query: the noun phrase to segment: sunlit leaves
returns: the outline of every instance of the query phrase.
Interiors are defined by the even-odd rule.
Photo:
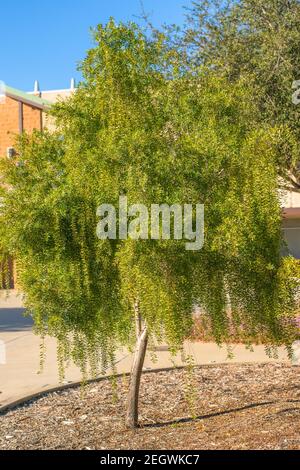
[[[117,25],[111,20],[106,27],[99,26],[95,32],[95,45],[82,64],[84,80],[72,98],[52,108],[59,131],[22,137],[19,143],[19,154],[15,160],[2,162],[1,168],[8,186],[3,190],[4,202],[1,241],[5,249],[14,255],[18,268],[18,281],[25,294],[26,305],[35,318],[37,331],[55,336],[59,341],[60,365],[71,356],[85,372],[89,363],[94,372],[99,362],[104,369],[113,362],[116,349],[121,345],[131,345],[134,340],[134,305],[137,300],[151,337],[167,341],[174,350],[180,346],[190,331],[194,306],[199,304],[204,314],[209,316],[212,333],[218,343],[229,339],[229,324],[234,318],[250,341],[263,330],[270,344],[289,343],[293,336],[291,329],[283,326],[282,318],[294,311],[295,286],[292,260],[282,261],[279,253],[281,245],[280,214],[276,160],[279,129],[257,124],[257,107],[251,101],[247,82],[229,83],[227,79],[203,68],[184,73],[179,56],[162,37],[148,39],[136,25]],[[201,252],[187,252],[182,241],[142,240],[99,240],[96,235],[97,220],[96,211],[100,204],[114,204],[117,208],[120,195],[126,195],[130,204],[205,204],[205,244]]]

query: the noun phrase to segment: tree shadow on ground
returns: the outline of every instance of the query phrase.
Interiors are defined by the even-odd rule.
[[[242,411],[262,406],[272,405],[278,403],[278,401],[274,400],[272,401],[268,401],[256,403],[249,404],[241,407],[213,413],[198,416],[193,418],[191,417],[182,418],[170,421],[163,422],[159,423],[152,423],[146,424],[139,426],[142,428],[158,428],[172,425],[188,423],[207,419],[211,418],[225,415]]]

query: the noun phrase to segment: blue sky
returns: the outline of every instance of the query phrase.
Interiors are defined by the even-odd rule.
[[[0,9],[1,20],[0,37],[0,79],[8,85],[28,91],[32,90],[35,78],[39,80],[41,89],[57,89],[69,87],[71,76],[77,79],[81,76],[76,70],[76,65],[85,55],[86,50],[92,45],[89,29],[99,23],[105,23],[111,15],[117,20],[136,20],[141,11],[140,0],[15,0],[11,2],[1,2]],[[164,23],[183,24],[185,12],[183,6],[191,5],[191,0],[143,0],[145,11],[151,14],[151,20],[156,25]]]

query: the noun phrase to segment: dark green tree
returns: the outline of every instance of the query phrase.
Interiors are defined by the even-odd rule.
[[[286,185],[296,191],[300,191],[300,172],[299,168],[300,142],[300,105],[296,106],[300,96],[300,83],[296,83],[300,78],[300,0],[230,0],[225,2],[217,0],[195,0],[188,14],[188,23],[184,38],[185,51],[188,51],[189,64],[204,64],[216,72],[226,76],[232,83],[243,77],[251,84],[253,91],[249,99],[257,101],[258,112],[262,122],[282,126],[282,134],[278,144],[281,150],[278,154],[278,167]],[[293,104],[293,94],[295,99]]]

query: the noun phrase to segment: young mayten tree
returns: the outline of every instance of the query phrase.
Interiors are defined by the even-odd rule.
[[[231,324],[244,328],[250,343],[263,332],[269,346],[290,345],[295,333],[290,322],[284,321],[294,313],[296,284],[293,259],[281,257],[281,211],[277,186],[276,145],[280,129],[256,125],[257,110],[248,99],[247,83],[239,82],[232,85],[204,69],[185,72],[175,51],[168,47],[162,35],[149,39],[133,24],[117,25],[112,21],[105,27],[99,26],[95,32],[95,45],[82,64],[83,81],[73,96],[53,109],[58,131],[22,135],[15,159],[1,162],[1,170],[7,185],[2,189],[3,203],[1,214],[1,244],[16,260],[19,287],[25,292],[25,305],[32,314],[38,334],[55,336],[58,341],[58,356],[61,372],[67,359],[71,358],[80,366],[85,378],[89,370],[97,375],[99,365],[105,370],[114,363],[114,354],[121,345],[130,346],[137,340],[129,393],[127,425],[134,428],[138,422],[138,396],[140,379],[148,340],[166,341],[173,352],[180,349],[192,326],[194,305],[200,305],[203,313],[209,317],[213,335],[218,343],[228,341]],[[99,239],[100,206],[107,203],[118,209],[120,196],[130,204],[142,204],[150,210],[152,204],[205,204],[205,241],[202,250],[187,250],[186,239],[180,239],[177,228],[172,228],[170,237],[150,239],[150,227],[139,226],[139,208],[130,208],[129,222],[136,239],[125,238],[127,229],[118,211],[110,213],[106,228],[112,230],[115,215],[117,239]],[[172,220],[179,217],[175,210]]]

